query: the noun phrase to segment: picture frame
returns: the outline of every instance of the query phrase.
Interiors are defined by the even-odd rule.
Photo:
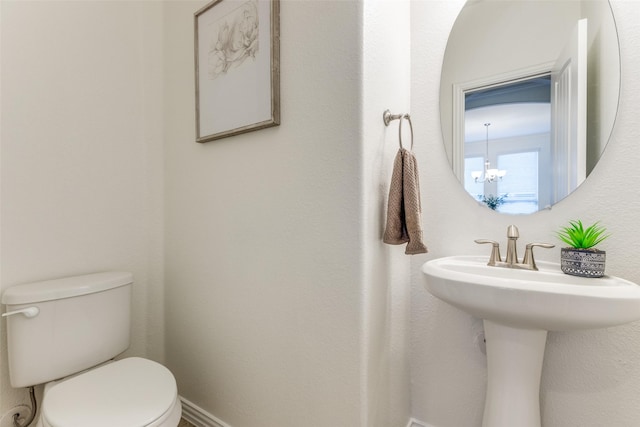
[[[280,125],[279,0],[214,0],[194,13],[196,130],[196,142],[201,143]]]

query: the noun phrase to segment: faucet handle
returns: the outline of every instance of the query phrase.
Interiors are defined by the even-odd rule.
[[[499,243],[496,241],[484,239],[476,239],[474,243],[481,244],[492,244],[492,249],[489,261],[487,265],[491,266],[495,266],[497,262],[502,262],[499,247]]]
[[[555,247],[555,245],[546,243],[530,243],[526,245],[525,254],[522,263],[527,266],[532,270],[538,270],[534,259],[533,252],[533,247],[537,246],[540,247],[549,249]]]
[[[519,231],[516,225],[509,225],[507,229],[507,237],[511,239],[515,238],[515,239],[519,238]]]

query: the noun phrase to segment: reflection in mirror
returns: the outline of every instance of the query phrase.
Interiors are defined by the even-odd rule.
[[[548,208],[568,195],[580,185],[594,168],[609,138],[615,119],[619,94],[620,64],[617,36],[612,12],[607,0],[547,1],[528,0],[500,1],[469,0],[458,17],[450,35],[443,63],[440,103],[444,143],[452,168],[469,194],[489,207],[503,213],[525,214]]]

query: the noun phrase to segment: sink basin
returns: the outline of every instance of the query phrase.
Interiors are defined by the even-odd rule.
[[[429,292],[440,299],[477,317],[514,327],[555,331],[600,328],[620,325],[640,319],[640,286],[626,280],[612,276],[605,276],[601,278],[583,278],[564,274],[558,264],[539,261],[537,265],[540,271],[533,271],[487,266],[487,257],[469,256],[453,256],[432,260],[424,264],[423,271],[427,277],[426,286]]]
[[[640,319],[640,286],[626,280],[612,276],[597,278],[584,278],[563,274],[558,263],[538,262],[538,271],[486,266],[489,257],[467,256],[452,256],[429,261],[423,265],[427,290],[436,297],[476,317],[483,319],[487,350],[487,387],[482,427],[541,427],[539,392],[547,331],[564,331],[615,326]]]

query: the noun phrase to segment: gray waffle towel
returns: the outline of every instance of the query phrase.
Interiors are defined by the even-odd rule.
[[[421,206],[418,169],[415,157],[411,151],[400,148],[395,158],[389,192],[386,226],[382,242],[395,245],[407,243],[405,254],[414,254],[427,253],[428,249],[423,242],[423,236],[421,214]]]

